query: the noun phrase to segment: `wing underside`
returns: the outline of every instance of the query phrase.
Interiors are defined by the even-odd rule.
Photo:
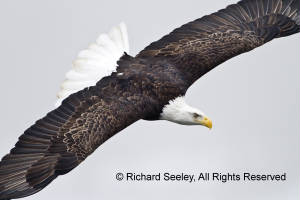
[[[133,84],[126,81],[117,79],[113,77],[108,77],[97,83],[97,86],[90,87],[71,95],[63,101],[61,106],[47,114],[47,116],[39,120],[22,134],[14,148],[0,161],[0,199],[11,199],[24,197],[36,193],[42,189],[58,176],[69,172],[79,164],[100,145],[115,134],[141,118],[147,113],[147,106],[142,104],[149,101],[145,100],[145,96],[136,92],[132,93],[134,91]],[[120,90],[122,84],[128,84],[125,90]]]
[[[300,0],[243,0],[238,3],[228,6],[228,7],[210,15],[205,16],[192,22],[186,24],[170,33],[159,40],[151,44],[139,53],[138,57],[144,58],[151,57],[158,57],[167,59],[173,62],[181,71],[185,73],[188,80],[191,84],[203,75],[221,63],[235,56],[253,49],[275,38],[287,36],[299,32],[300,28]]]

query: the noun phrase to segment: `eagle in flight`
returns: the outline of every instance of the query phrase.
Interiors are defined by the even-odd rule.
[[[26,197],[40,191],[58,176],[68,173],[82,162],[102,144],[111,137],[123,129],[140,119],[149,120],[166,120],[185,125],[201,125],[211,128],[213,123],[203,112],[186,104],[184,98],[185,93],[192,84],[203,75],[230,58],[249,51],[266,43],[276,38],[292,35],[300,31],[300,0],[243,0],[236,4],[230,5],[226,8],[183,25],[157,41],[152,43],[134,57],[128,55],[129,48],[126,27],[123,23],[112,29],[109,34],[101,34],[96,42],[80,52],[71,69],[66,75],[66,80],[62,83],[61,90],[58,94],[57,108],[50,112],[25,131],[8,155],[3,157],[0,163],[0,200]]]

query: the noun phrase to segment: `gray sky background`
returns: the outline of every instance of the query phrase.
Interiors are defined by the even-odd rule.
[[[133,200],[168,199],[200,199],[213,200],[220,199],[267,200],[283,199],[294,200],[299,199],[300,176],[299,121],[299,93],[300,39],[299,34],[289,37],[275,40],[259,48],[230,60],[208,73],[190,88],[187,94],[187,102],[205,112],[213,121],[214,126],[211,131],[201,126],[183,126],[164,121],[149,122],[140,120],[109,140],[83,163],[70,173],[57,179],[45,189],[37,194],[25,199],[32,200],[40,199],[47,200],[57,199],[74,200],[81,199],[98,200],[129,199]],[[236,3],[235,0],[201,1],[191,0],[180,1],[164,0],[141,1],[137,0],[127,1],[89,1],[55,0],[49,1],[31,0],[21,1],[1,0],[0,5],[0,56],[1,75],[0,84],[1,97],[0,110],[1,131],[0,148],[0,156],[5,155],[13,146],[23,131],[53,108],[59,86],[77,53],[95,40],[100,33],[107,32],[110,28],[123,20],[128,26],[131,55],[134,55],[151,42],[158,39],[180,25],[222,8],[231,3]],[[164,182],[118,182],[115,178],[116,172],[156,173],[161,172],[182,173],[216,172],[227,173],[287,173],[287,181],[283,182],[252,183],[234,182],[223,183],[210,181],[206,183]]]

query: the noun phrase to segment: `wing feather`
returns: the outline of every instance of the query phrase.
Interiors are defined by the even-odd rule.
[[[242,0],[236,4],[230,5],[226,8],[207,16],[201,18],[184,25],[157,41],[152,43],[137,55],[138,58],[160,57],[172,62],[185,74],[187,81],[191,84],[204,74],[223,62],[233,57],[251,50],[264,44],[275,38],[282,37],[300,32],[300,13],[299,8],[300,0]]]
[[[96,86],[92,86],[71,95],[62,102],[62,105],[49,113],[43,118],[39,120],[19,137],[19,140],[9,154],[3,157],[0,163],[0,199],[21,198],[37,192],[42,189],[58,176],[67,173],[77,166],[100,145],[116,133],[138,120],[142,118],[150,112],[151,105],[147,95],[139,93],[139,87],[133,79],[127,80],[119,79],[113,75],[98,82]],[[105,92],[107,88],[111,92]]]

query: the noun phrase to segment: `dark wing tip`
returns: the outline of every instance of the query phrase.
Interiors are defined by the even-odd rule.
[[[61,126],[68,121],[68,119],[73,111],[66,108],[66,106],[62,106],[51,112],[45,117],[43,119],[39,120],[19,137],[19,140],[9,154],[3,157],[0,163],[0,200],[5,199],[12,199],[25,197],[33,194],[39,191],[45,187],[59,175],[67,172],[74,168],[78,164],[77,157],[72,153],[67,153],[66,144],[63,143],[62,138],[58,137],[60,133],[59,131]]]
[[[55,166],[57,162],[57,157],[41,155],[40,153],[36,153],[32,154],[10,154],[4,157],[0,164],[0,199],[4,199],[19,198],[31,195],[39,191],[43,188],[54,179],[56,178],[55,170]]]

